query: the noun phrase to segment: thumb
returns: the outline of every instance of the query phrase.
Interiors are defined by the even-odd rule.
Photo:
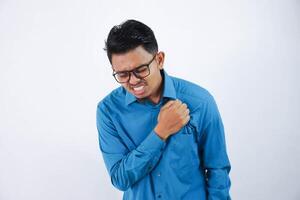
[[[169,100],[168,102],[163,105],[162,109],[165,109],[169,107],[177,101],[173,100]]]

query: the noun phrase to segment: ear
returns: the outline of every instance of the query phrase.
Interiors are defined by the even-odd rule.
[[[158,63],[158,67],[160,70],[164,68],[163,67],[165,57],[165,53],[161,51],[157,53],[157,58],[156,59]]]

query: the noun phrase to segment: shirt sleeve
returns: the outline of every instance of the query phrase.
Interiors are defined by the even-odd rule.
[[[217,107],[215,100],[211,97],[207,104],[204,117],[204,125],[203,134],[201,137],[201,151],[203,162],[203,166],[206,173],[206,185],[208,200],[230,200],[229,190],[231,185],[229,174],[231,167],[227,154],[226,149],[226,145],[223,125],[220,114]]]
[[[130,151],[128,149],[120,137],[114,125],[104,104],[99,102],[97,109],[97,118],[96,116],[100,150],[101,150],[104,161],[107,169],[110,175],[112,184],[120,190],[125,191],[135,183],[151,172],[152,170],[158,162],[165,146],[165,142],[152,130],[144,140],[137,148]]]

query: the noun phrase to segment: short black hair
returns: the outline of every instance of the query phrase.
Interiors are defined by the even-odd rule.
[[[154,34],[150,27],[141,22],[131,19],[132,20],[127,20],[119,25],[114,26],[110,31],[107,38],[105,42],[105,47],[104,49],[107,53],[108,58],[111,64],[112,62],[112,54],[119,54],[126,53],[131,50],[132,50],[141,45],[148,53],[154,54],[158,52],[158,45]]]

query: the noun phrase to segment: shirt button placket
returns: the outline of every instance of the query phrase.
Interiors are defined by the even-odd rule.
[[[156,196],[158,200],[162,200],[163,198],[162,199],[162,194],[160,191],[159,194],[158,192]],[[161,174],[161,172],[158,172],[156,176],[158,177],[158,182],[160,182],[161,178],[160,180]]]

